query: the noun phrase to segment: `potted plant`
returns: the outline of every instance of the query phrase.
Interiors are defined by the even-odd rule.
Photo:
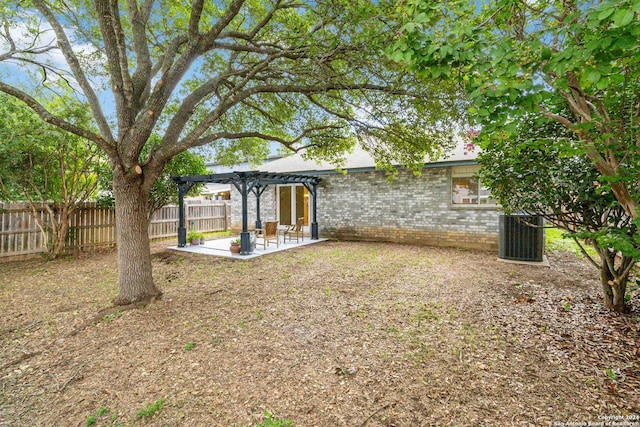
[[[205,238],[204,233],[201,233],[200,241],[200,245],[204,245],[205,243]]]
[[[196,231],[190,231],[187,236],[187,240],[190,241],[191,245],[198,245],[204,236],[203,234]]]
[[[241,251],[241,239],[239,238],[232,240],[230,246],[230,252],[233,254],[239,254]]]

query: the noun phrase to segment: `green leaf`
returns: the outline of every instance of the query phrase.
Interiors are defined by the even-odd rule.
[[[396,62],[400,62],[403,60],[404,56],[404,52],[399,50],[394,50],[391,55],[391,59]]]
[[[612,18],[615,25],[619,27],[623,27],[629,24],[633,19],[635,15],[634,10],[621,9],[616,11]]]
[[[634,37],[630,35],[625,35],[616,40],[613,44],[613,47],[619,49],[624,50],[633,46],[638,43],[638,40]]]
[[[615,10],[615,8],[614,7],[610,7],[600,11],[600,12],[597,17],[600,21],[601,21],[607,18],[613,14]]]
[[[585,45],[585,47],[588,52],[592,52],[600,47],[601,43],[601,39],[599,38],[592,40]]]
[[[617,376],[613,370],[609,368],[607,369],[605,369],[605,373],[611,380],[615,381],[617,380]]]
[[[423,12],[420,12],[414,19],[414,21],[418,23],[424,23],[428,22],[429,18],[427,14]]]
[[[416,27],[415,23],[411,22],[410,22],[401,27],[400,31],[402,32],[406,32],[410,33],[414,32],[414,31]]]
[[[609,86],[610,82],[610,79],[606,77],[605,78],[601,78],[596,84],[596,88],[600,90],[604,90],[605,89]]]
[[[608,36],[602,39],[600,44],[601,48],[601,49],[605,49],[611,45],[613,40],[612,37]]]
[[[517,123],[513,122],[512,122],[505,125],[504,128],[505,131],[512,135],[515,135],[518,131]]]
[[[607,77],[612,81],[610,82],[617,84],[622,83],[626,80],[625,79],[624,75],[618,73],[614,73]]]
[[[587,73],[586,76],[587,80],[592,83],[597,83],[600,79],[601,75],[599,71],[594,69],[590,69]]]

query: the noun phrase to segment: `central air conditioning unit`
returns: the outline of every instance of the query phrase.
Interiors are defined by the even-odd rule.
[[[542,262],[544,258],[544,248],[545,242],[544,225],[544,221],[543,217],[536,215],[515,214],[513,215],[500,215],[499,220],[499,258],[512,261],[535,262]]]

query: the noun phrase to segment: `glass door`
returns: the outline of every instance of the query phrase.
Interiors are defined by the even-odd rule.
[[[291,202],[292,198],[292,186],[279,186],[279,201],[278,205],[279,213],[279,225],[292,225],[292,206]]]
[[[309,226],[309,215],[310,199],[308,191],[303,185],[290,185],[288,186],[278,186],[278,207],[279,223],[282,225],[291,225],[295,224],[297,218],[303,217],[305,226]]]

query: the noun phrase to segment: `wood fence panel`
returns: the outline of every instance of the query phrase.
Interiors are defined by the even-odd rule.
[[[0,256],[17,255],[24,255],[42,252],[44,247],[45,240],[42,231],[38,228],[37,224],[30,211],[26,209],[22,204],[16,204],[0,203]]]
[[[178,210],[176,205],[169,205],[160,209],[154,213],[151,219],[149,227],[149,232],[150,238],[160,238],[164,237],[177,236],[178,222]]]
[[[0,258],[13,256],[34,254],[43,252],[47,236],[39,228],[27,205],[20,203],[0,203]],[[66,250],[83,250],[116,245],[115,211],[110,208],[96,207],[94,202],[87,202],[79,207],[69,219],[70,229],[66,244]],[[226,231],[230,222],[230,206],[228,201],[188,200],[185,203],[185,222],[188,229],[192,228],[202,232]],[[152,216],[149,227],[149,238],[156,239],[177,236],[178,222],[178,206],[170,205],[160,209]]]
[[[70,228],[69,235],[67,239],[66,249],[71,250],[96,248],[106,246],[115,245],[116,241],[115,234],[115,213],[113,209],[104,207],[96,207],[95,204],[87,203],[75,212],[70,219]]]

